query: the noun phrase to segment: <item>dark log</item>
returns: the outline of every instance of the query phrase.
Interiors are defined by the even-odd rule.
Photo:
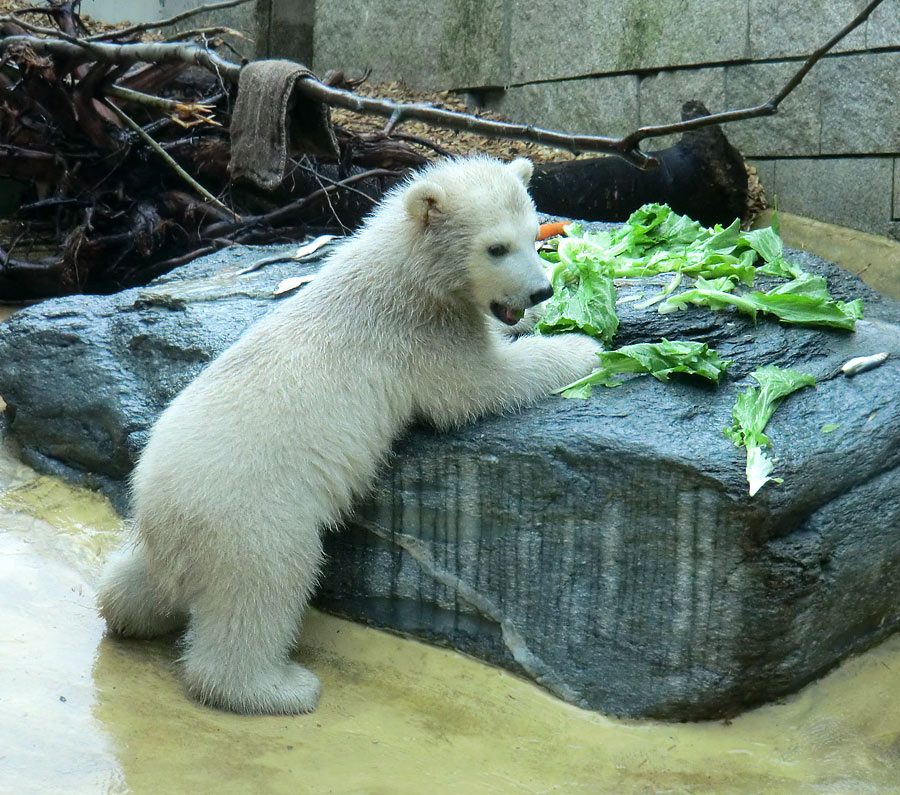
[[[6,258],[4,254],[0,254],[0,294],[4,299],[13,301],[40,298],[56,297],[62,293],[61,285],[65,279],[66,265],[60,260],[47,260],[33,263],[12,258]]]
[[[54,183],[64,168],[64,162],[61,158],[54,154],[12,145],[0,144],[0,176],[29,181],[37,181],[45,183]]]
[[[641,171],[620,158],[606,157],[538,165],[531,183],[531,191],[538,209],[547,214],[601,221],[625,221],[634,210],[648,202],[667,203],[678,213],[686,214],[708,227],[716,223],[729,224],[737,217],[744,219],[747,206],[747,175],[743,157],[728,141],[720,126],[713,126],[686,132],[675,146],[648,154],[659,160],[659,168]],[[681,116],[685,120],[709,115],[707,108],[698,101],[684,103]]]
[[[367,168],[401,169],[406,168],[420,168],[428,163],[428,159],[403,141],[380,134],[360,135],[344,128],[334,127],[340,149],[347,159],[359,166]]]

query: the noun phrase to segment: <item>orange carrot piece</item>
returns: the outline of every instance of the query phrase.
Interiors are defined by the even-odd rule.
[[[564,233],[564,229],[568,224],[568,222],[549,222],[541,225],[536,240],[544,240]]]

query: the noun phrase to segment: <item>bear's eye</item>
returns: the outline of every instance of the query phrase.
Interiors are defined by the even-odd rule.
[[[502,244],[494,244],[488,247],[487,252],[493,257],[498,258],[503,256],[508,253],[508,247]]]

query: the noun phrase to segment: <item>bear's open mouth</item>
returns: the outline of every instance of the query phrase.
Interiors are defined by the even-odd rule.
[[[502,322],[511,326],[519,322],[524,317],[524,310],[505,306],[495,302],[491,302],[490,307],[493,314]]]

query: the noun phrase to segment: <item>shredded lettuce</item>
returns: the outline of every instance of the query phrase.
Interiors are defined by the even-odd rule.
[[[616,291],[608,263],[589,241],[576,237],[568,237],[559,239],[554,265],[548,274],[555,293],[543,306],[540,318],[534,327],[535,332],[541,334],[580,331],[601,340],[606,345],[610,344],[618,328],[619,321],[615,310]]]
[[[614,376],[627,373],[649,374],[661,381],[666,382],[672,373],[685,373],[704,377],[716,383],[731,362],[720,359],[716,351],[709,349],[707,344],[691,341],[671,341],[664,339],[658,343],[642,343],[624,346],[616,350],[598,352],[599,364],[591,374],[558,390],[562,397],[588,399],[593,386],[617,387],[624,382]]]
[[[668,298],[659,307],[658,311],[663,314],[683,309],[690,303],[718,310],[730,305],[739,311],[750,316],[756,322],[757,312],[772,314],[784,323],[815,327],[824,327],[854,330],[856,320],[863,316],[863,306],[859,299],[845,303],[833,300],[828,293],[824,278],[804,273],[801,278],[796,278],[766,292],[754,291],[742,294],[732,293],[735,283],[729,278],[715,282],[698,278],[694,287]]]
[[[549,250],[543,251],[556,295],[546,304],[535,328],[537,334],[579,330],[596,337],[609,346],[618,328],[614,279],[651,277],[672,272],[673,278],[663,292],[636,306],[643,309],[658,303],[660,314],[683,309],[690,303],[717,310],[732,306],[755,320],[759,311],[774,316],[784,323],[851,330],[864,312],[861,301],[839,302],[830,297],[825,280],[785,260],[776,212],[770,227],[742,233],[738,219],[726,227],[705,228],[688,217],[677,214],[664,204],[647,204],[632,213],[627,222],[613,232],[584,233],[582,225],[572,224],[566,228],[567,236],[551,241]],[[768,291],[737,292],[738,284],[752,286],[758,272],[789,280]],[[684,276],[693,277],[696,284],[677,294],[672,294]]]
[[[750,374],[759,384],[759,388],[753,387],[739,394],[732,412],[732,429],[724,429],[724,433],[733,440],[736,446],[744,446],[747,450],[746,476],[748,481],[750,496],[754,496],[766,482],[772,481],[780,483],[782,479],[770,477],[774,465],[764,451],[765,447],[771,447],[771,441],[763,432],[771,416],[787,395],[803,387],[815,385],[815,378],[810,375],[768,364]]]

